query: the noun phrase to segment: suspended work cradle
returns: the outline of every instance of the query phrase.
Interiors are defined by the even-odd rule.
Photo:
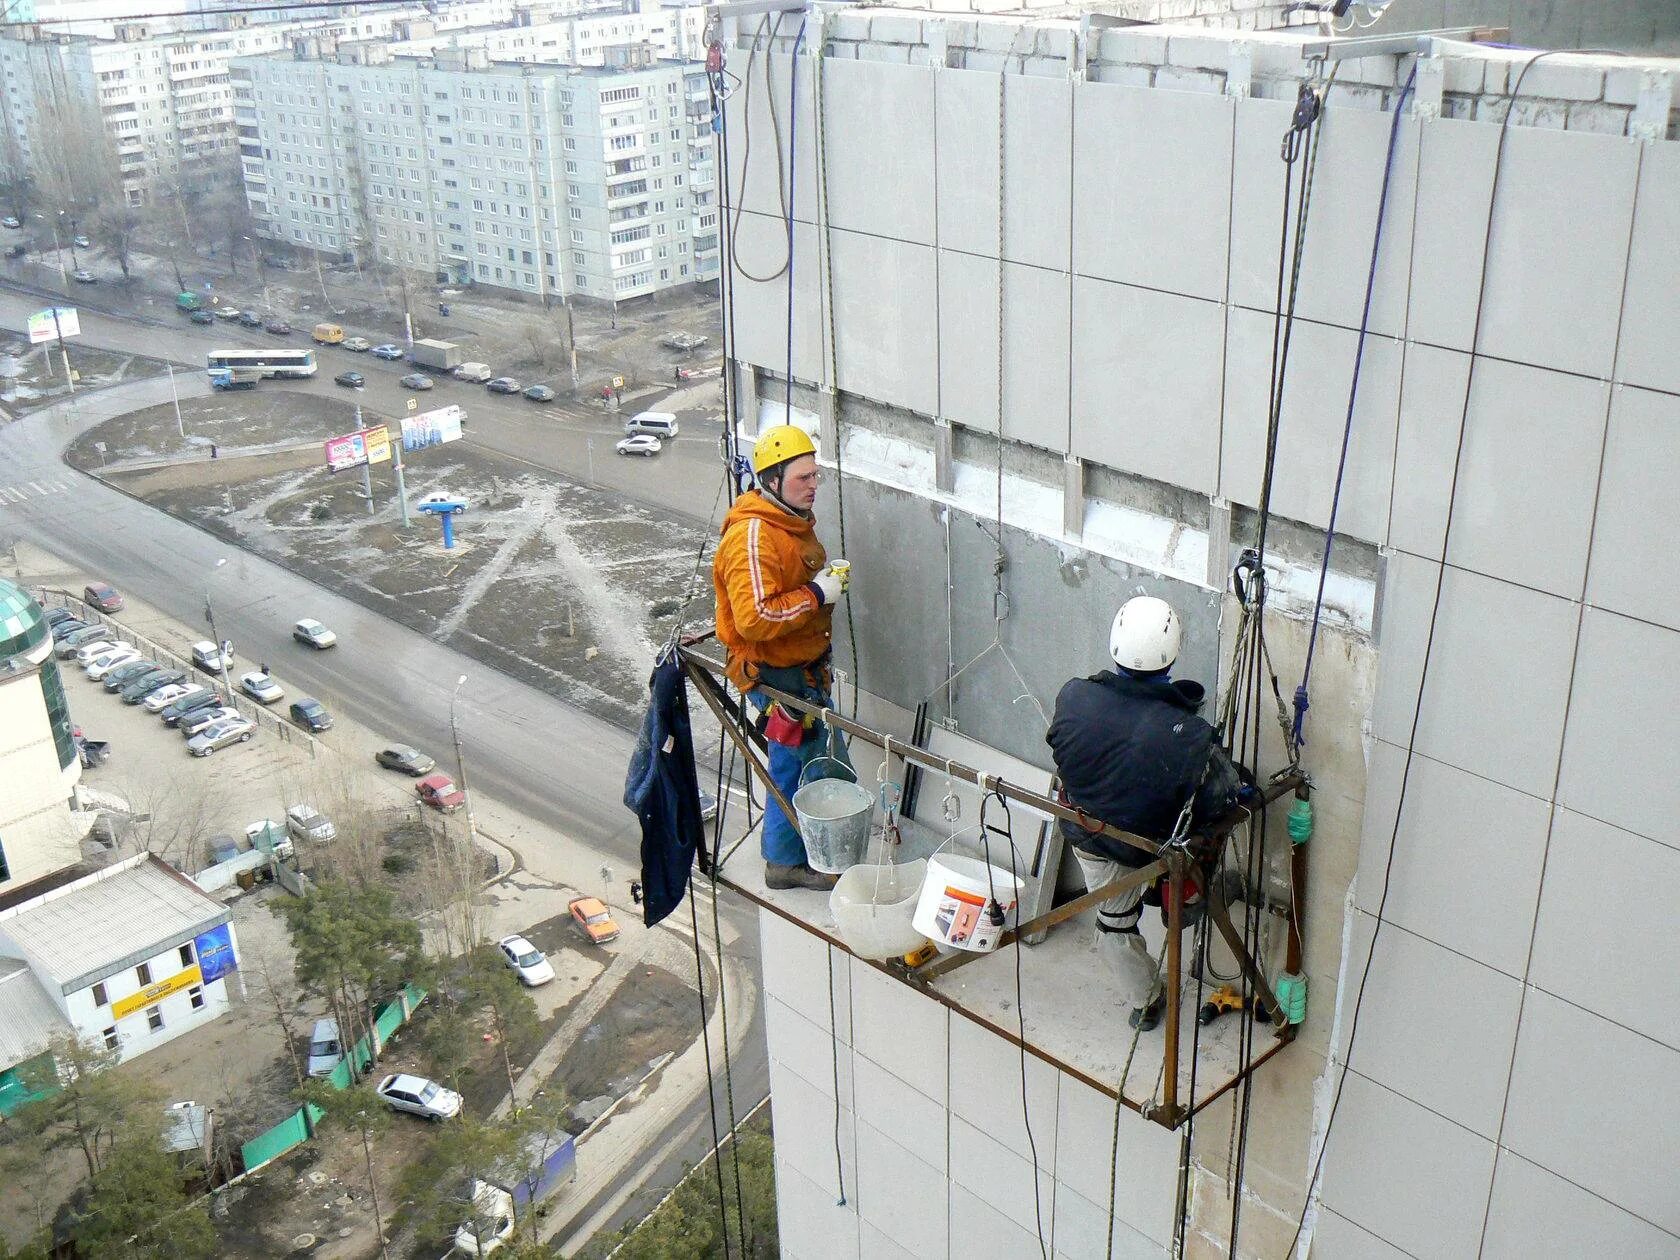
[[[945,758],[796,696],[765,686],[760,689],[771,699],[797,713],[817,718],[855,741],[861,740],[922,770],[974,785],[982,791],[1120,842],[1150,857],[1149,863],[1108,884],[1019,923],[1002,934],[998,952],[1048,933],[1123,891],[1163,880],[1166,935],[1162,974],[1166,1004],[1164,1057],[1158,1106],[1126,1099],[1116,1083],[1095,1079],[1075,1064],[1060,1062],[1032,1043],[1022,1047],[1169,1129],[1177,1129],[1185,1120],[1236,1086],[1293,1039],[1296,1026],[1256,960],[1252,937],[1235,924],[1220,880],[1206,881],[1206,915],[1237,961],[1257,1006],[1263,1007],[1276,1031],[1273,1044],[1244,1063],[1237,1073],[1197,1099],[1182,1096],[1180,1088],[1182,992],[1192,947],[1185,942],[1185,931],[1196,932],[1183,915],[1185,890],[1197,865],[1216,865],[1229,836],[1271,803],[1285,797],[1305,800],[1309,791],[1305,776],[1292,766],[1264,784],[1254,806],[1235,809],[1183,843],[1168,847],[1105,824],[1043,793],[1016,785],[999,775]],[[691,638],[678,650],[685,674],[753,775],[797,827],[796,811],[769,777],[765,739],[726,682],[724,658],[716,643],[704,635]],[[716,881],[950,1007],[964,1009],[936,988],[934,982],[989,955],[965,952],[942,955],[914,967],[900,960],[862,959],[843,939],[737,879],[720,866]],[[1295,916],[1304,890],[1298,885],[1288,900],[1289,970],[1299,968],[1300,926]],[[1019,1044],[1019,1035],[991,1024],[996,1031]]]

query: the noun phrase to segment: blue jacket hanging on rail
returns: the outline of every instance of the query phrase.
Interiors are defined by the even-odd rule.
[[[658,661],[650,678],[650,701],[629,766],[623,800],[639,819],[642,832],[641,855],[645,924],[651,928],[682,903],[697,853],[703,870],[709,870],[710,856],[706,850],[684,674],[673,652]]]

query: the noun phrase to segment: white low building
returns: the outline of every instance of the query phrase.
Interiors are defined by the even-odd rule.
[[[61,1023],[33,998],[19,997],[10,1009],[47,1023],[38,1042],[67,1025],[81,1038],[119,1051],[125,1061],[224,1014],[239,961],[230,910],[154,855],[144,853],[0,911],[0,959],[15,960],[0,970],[6,987],[24,985],[17,964],[24,964]],[[25,1030],[13,1030],[22,1045]]]

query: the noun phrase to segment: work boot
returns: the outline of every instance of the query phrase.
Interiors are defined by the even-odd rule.
[[[1165,995],[1158,996],[1145,1007],[1136,1008],[1130,1013],[1129,1024],[1141,1032],[1151,1031],[1159,1024],[1166,1005]]]
[[[804,863],[796,865],[786,865],[766,862],[766,886],[773,890],[805,889],[827,891],[833,888],[838,880],[838,875],[820,873]]]

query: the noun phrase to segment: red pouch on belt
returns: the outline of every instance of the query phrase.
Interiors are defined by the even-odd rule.
[[[787,747],[797,748],[804,742],[805,730],[799,717],[789,713],[779,705],[772,705],[768,711],[765,729],[765,735],[768,740]]]

